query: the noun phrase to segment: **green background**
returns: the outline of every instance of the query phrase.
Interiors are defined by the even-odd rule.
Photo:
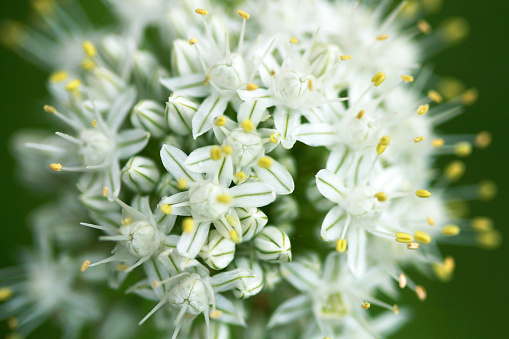
[[[506,139],[509,120],[508,100],[509,92],[509,66],[508,59],[509,45],[507,16],[509,12],[509,2],[504,1],[462,0],[445,0],[441,12],[430,17],[429,21],[433,24],[449,16],[462,16],[470,22],[471,34],[465,42],[448,49],[431,59],[438,74],[452,76],[479,90],[480,98],[474,106],[468,108],[466,113],[443,126],[443,130],[453,133],[475,133],[481,130],[490,130],[494,137],[493,145],[486,150],[476,151],[467,160],[467,173],[460,183],[475,183],[486,178],[495,180],[499,186],[499,196],[492,202],[476,202],[471,205],[472,215],[484,215],[492,217],[505,239],[509,239],[506,222],[509,199],[503,194],[509,191],[507,140]],[[508,246],[504,245],[495,251],[487,251],[472,247],[444,247],[444,253],[451,255],[456,259],[457,267],[453,281],[445,284],[420,279],[428,290],[428,300],[419,303],[411,293],[405,294],[405,301],[414,308],[415,320],[401,330],[394,338],[496,338],[509,337],[509,318],[506,310],[509,303],[507,261],[509,257]],[[8,50],[0,47],[0,103],[1,107],[0,134],[1,144],[0,153],[1,194],[0,213],[0,268],[15,264],[16,250],[22,244],[31,245],[31,236],[26,220],[28,213],[45,200],[45,196],[38,196],[28,192],[14,179],[14,165],[8,149],[10,134],[22,128],[44,126],[46,122],[42,108],[46,94],[45,85],[47,74]],[[2,1],[0,5],[0,17],[24,21],[29,14],[29,4],[24,0],[14,1]],[[97,1],[87,0],[87,9],[101,20],[106,22],[102,6],[97,5]],[[32,337],[59,337],[54,333],[36,332]],[[0,326],[0,333],[5,333],[6,327],[4,322]]]

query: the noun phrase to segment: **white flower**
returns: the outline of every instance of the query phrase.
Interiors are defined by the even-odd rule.
[[[160,173],[154,161],[149,158],[139,156],[135,156],[128,160],[126,165],[121,173],[122,180],[131,190],[141,193],[148,193],[153,191],[160,178]]]

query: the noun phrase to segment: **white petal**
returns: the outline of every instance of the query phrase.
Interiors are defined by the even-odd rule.
[[[259,207],[267,205],[274,201],[276,196],[274,191],[269,185],[262,183],[245,183],[234,187],[229,190],[233,198],[232,206],[237,207]]]
[[[245,320],[242,317],[243,312],[231,301],[222,295],[218,293],[215,295],[216,301],[216,309],[222,312],[221,316],[217,320],[217,321],[229,324],[242,326],[246,326]]]
[[[136,92],[133,88],[129,88],[126,92],[122,93],[115,101],[109,111],[107,117],[107,123],[109,128],[113,131],[117,131],[124,121],[128,113],[132,107],[135,101],[136,97]]]
[[[212,128],[214,124],[214,119],[224,113],[228,103],[228,98],[221,96],[217,94],[212,94],[204,100],[193,117],[192,124],[193,132],[193,136],[195,139],[199,136],[203,134]]]
[[[251,269],[243,268],[236,269],[214,275],[210,280],[212,286],[215,292],[221,292],[229,290],[236,288],[241,289],[243,284],[242,281],[244,279],[254,278],[256,277],[255,273]]]
[[[254,99],[255,100],[250,100],[243,103],[240,107],[237,116],[237,120],[240,124],[245,120],[250,120],[256,128],[259,124],[265,111],[267,106],[263,102],[262,100],[258,100]]]
[[[334,149],[329,156],[326,167],[326,169],[336,174],[337,174],[344,168],[348,167],[352,158],[351,155],[351,150],[349,147],[342,145],[337,145]]]
[[[257,131],[263,139],[268,139],[273,134],[278,135],[278,131],[274,129],[270,129],[262,128],[261,129],[257,129]],[[277,137],[278,141],[277,143],[269,142],[264,143],[264,147],[266,155],[268,153],[269,153],[276,148],[279,144],[279,137],[278,139]]]
[[[117,160],[113,160],[110,164],[110,165],[107,172],[104,176],[104,186],[108,188],[110,193],[114,195],[114,196],[118,196],[118,195],[120,191],[121,182],[120,177],[120,170],[119,163]]]
[[[284,278],[296,288],[300,291],[311,291],[314,293],[316,289],[320,287],[321,282],[315,271],[301,264],[302,263],[293,262],[281,265],[281,272]]]
[[[270,168],[266,169],[261,167],[257,165],[252,167],[258,177],[273,188],[277,194],[285,195],[292,193],[295,187],[293,179],[291,175],[287,169],[278,162],[274,160]]]
[[[150,137],[150,133],[145,131],[141,129],[131,129],[122,131],[117,137],[117,145],[120,159],[125,159],[139,152],[144,149],[147,144]]]
[[[197,173],[204,173],[212,171],[215,167],[215,161],[211,157],[211,151],[214,146],[208,146],[204,147],[201,147],[190,153],[185,162],[186,167],[190,170]]]
[[[358,277],[362,276],[366,270],[367,264],[367,257],[366,259],[367,251],[367,239],[366,232],[360,228],[356,227],[348,231],[348,265],[353,274]]]
[[[335,206],[326,215],[321,228],[321,237],[326,241],[335,241],[340,238],[341,233],[344,227],[345,223],[347,219],[347,215],[344,209],[339,206]]]
[[[327,124],[303,124],[298,129],[296,133],[296,139],[310,146],[330,146],[337,142],[336,133],[336,129],[333,125]]]
[[[312,312],[312,302],[308,295],[299,295],[295,297],[287,300],[277,307],[275,311],[272,314],[267,327],[270,328],[277,326],[291,323],[305,316],[306,316]]]
[[[264,104],[265,107],[269,107],[274,105],[274,100],[271,91],[270,91],[266,89],[259,88],[257,89],[252,91],[246,90],[239,90],[237,91],[239,96],[241,100],[248,102],[249,101],[258,100],[262,100]]]
[[[189,192],[185,192],[181,192],[173,195],[169,197],[164,197],[158,205],[158,210],[162,206],[166,204],[172,206],[171,215],[187,216],[191,216],[191,210],[189,205],[185,206],[178,206],[178,204],[184,203],[189,201]]]
[[[179,254],[185,257],[190,258],[195,258],[198,254],[205,243],[207,239],[210,227],[210,223],[197,223],[193,229],[192,232],[188,233],[184,232],[181,236],[177,245],[177,250]]]
[[[187,156],[184,152],[177,148],[171,145],[165,144],[162,148],[160,153],[163,164],[166,169],[174,178],[176,180],[184,179],[192,182],[199,181],[202,179],[200,174],[195,173],[186,168],[185,164]]]
[[[178,91],[180,94],[192,97],[202,98],[207,96],[210,92],[209,87],[204,85],[205,81],[205,76],[201,73],[196,74],[186,75],[185,76],[169,78],[163,78],[160,80],[161,84],[169,89],[174,92]]]
[[[283,146],[288,149],[292,148],[296,141],[295,134],[300,123],[301,114],[298,111],[285,108],[279,106],[275,108],[274,117],[274,121],[276,128],[281,135],[281,142]]]
[[[333,173],[329,171],[324,169],[319,172],[316,176],[316,181],[318,189],[322,195],[326,197],[329,200],[333,202],[339,203],[343,201],[343,196],[342,190],[344,190],[343,184],[340,178]]]

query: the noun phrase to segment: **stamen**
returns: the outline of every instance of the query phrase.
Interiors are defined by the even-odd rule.
[[[232,147],[228,145],[224,145],[223,147],[222,145],[222,152],[226,155],[231,155],[233,153],[233,149]]]
[[[97,127],[97,120],[94,119],[92,122],[92,127],[95,127],[93,128]]]
[[[422,136],[421,137],[417,137],[413,139],[414,144],[415,143],[418,143],[424,140],[426,138]]]
[[[226,117],[225,116],[221,116],[217,118],[216,117],[215,125],[219,127],[221,127],[225,125],[227,121]]]
[[[465,172],[465,164],[461,161],[457,160],[452,162],[444,169],[444,173],[446,178],[451,181],[456,181],[460,179],[463,175]]]
[[[484,217],[477,217],[472,220],[471,226],[474,231],[479,232],[488,232],[492,230],[493,228],[493,222],[490,218]]]
[[[229,233],[230,238],[233,242],[238,243],[239,241],[239,236],[236,230],[231,230]]]
[[[388,198],[386,193],[382,192],[380,192],[375,194],[375,198],[380,202],[384,202],[387,201]]]
[[[58,71],[52,74],[51,74],[49,79],[51,83],[57,83],[65,81],[68,78],[69,74],[65,71]]]
[[[87,40],[88,41],[84,41],[82,47],[84,52],[88,57],[93,58],[97,55],[97,50],[92,42]]]
[[[170,215],[172,211],[172,206],[168,204],[163,204],[160,208],[161,212],[162,212],[167,215]]]
[[[407,249],[411,250],[414,250],[419,249],[420,245],[421,244],[414,242],[410,242],[412,243],[408,243],[407,248]]]
[[[469,89],[463,94],[461,98],[461,102],[465,105],[472,105],[478,100],[479,94],[477,90],[478,89]]]
[[[393,313],[396,315],[398,315],[399,311],[399,309],[398,305],[395,304],[393,307]]]
[[[213,311],[209,314],[210,318],[215,319],[219,318],[223,313],[223,312],[219,310],[215,310]]]
[[[410,83],[414,81],[414,77],[409,75],[402,75],[401,78],[404,82]]]
[[[481,248],[490,249],[495,249],[499,247],[502,241],[502,236],[500,232],[496,230],[492,230],[486,232],[480,233],[476,235],[475,239],[477,243]]]
[[[446,236],[455,236],[459,234],[460,232],[460,228],[456,225],[448,225],[442,229],[442,234]]]
[[[431,193],[428,191],[423,189],[419,189],[421,190],[416,191],[416,196],[420,198],[427,198],[431,197]]]
[[[426,20],[422,20],[422,19],[417,22],[417,26],[420,31],[425,34],[428,35],[432,32],[432,28],[430,24]]]
[[[212,160],[217,161],[221,159],[222,157],[221,148],[219,146],[215,146],[211,148],[210,155],[212,159]]]
[[[45,105],[44,108],[45,112],[53,114],[56,114],[57,112],[57,111],[53,106]]]
[[[277,144],[279,142],[278,137],[280,136],[279,133],[271,133],[269,138],[271,143]]]
[[[181,190],[187,189],[188,188],[188,184],[186,179],[184,178],[182,178],[177,181],[177,187]]]
[[[81,272],[85,272],[88,268],[90,265],[90,260],[85,260],[82,265],[81,268]]]
[[[344,61],[352,59],[352,56],[350,55],[341,55],[340,58],[340,60]]]
[[[384,82],[386,78],[386,74],[384,72],[380,72],[376,74],[375,74],[371,80],[372,83],[374,83],[374,87],[378,87],[379,86]]]
[[[108,187],[103,187],[103,192],[102,190],[103,197],[107,197],[108,195],[109,190]]]
[[[378,144],[377,145],[376,150],[379,155],[383,154],[387,148],[390,142],[391,138],[389,136],[385,136],[380,139]]]
[[[429,99],[433,101],[433,102],[440,103],[443,101],[443,97],[436,91],[434,90],[430,90],[428,93],[428,95]]]
[[[131,224],[133,222],[133,218],[131,217],[128,217],[121,219],[121,224],[124,226]],[[171,209],[171,206],[167,205],[165,206],[169,206]]]
[[[356,117],[357,119],[361,119],[363,118],[365,114],[365,110],[361,110],[361,112],[360,110]]]
[[[426,290],[421,286],[417,286],[415,290],[416,293],[418,297],[421,301],[424,301],[426,299],[427,295]]]
[[[182,224],[183,232],[186,233],[191,233],[193,230],[195,225],[194,220],[190,217],[188,217],[183,219]]]
[[[413,236],[407,233],[400,232],[396,234],[396,241],[402,243],[411,243],[413,240]]]
[[[362,308],[366,310],[370,308],[371,306],[372,305],[368,302],[366,302],[360,306],[362,307]]]
[[[347,248],[347,240],[345,239],[338,239],[336,243],[336,251],[340,253],[342,253],[346,252]]]
[[[253,123],[248,119],[246,119],[241,122],[241,126],[244,130],[247,133],[251,133],[255,128]]]
[[[476,136],[475,141],[475,145],[480,148],[486,148],[491,144],[492,140],[492,136],[490,132],[486,131],[482,131]]]
[[[7,300],[13,295],[13,291],[11,288],[7,287],[4,287],[0,288],[0,301],[2,301],[2,302]]]
[[[194,45],[198,43],[198,40],[196,38],[192,38],[189,40],[189,44],[192,45]]]
[[[390,37],[389,36],[388,34],[383,34],[376,37],[376,39],[377,41],[381,41],[386,40]]]
[[[293,44],[297,44],[298,43],[298,39],[296,37],[292,37],[290,40],[290,43]]]
[[[236,226],[237,224],[237,220],[233,215],[229,214],[228,213],[225,217],[227,222],[228,222],[228,224],[232,226]]]
[[[487,180],[480,183],[479,182],[478,193],[479,195],[481,200],[483,200],[487,201],[491,200],[496,196],[498,189],[496,183],[492,181]]]
[[[65,90],[70,92],[73,91],[73,92],[77,90],[81,85],[81,81],[79,79],[75,79],[71,81],[65,86]]]
[[[248,85],[247,83],[246,89],[249,91],[253,91],[259,88],[259,86],[253,83],[249,83]]]
[[[267,157],[262,157],[258,159],[258,166],[262,167],[263,168],[268,169],[272,166],[273,160],[271,158]]]
[[[406,287],[408,281],[406,276],[402,273],[401,273],[399,277],[399,287],[403,289],[404,288]]]
[[[244,181],[246,178],[247,177],[245,173],[241,171],[239,172],[234,175],[234,178],[238,180],[238,182]]]
[[[204,16],[208,14],[208,11],[204,9],[199,8],[195,10],[196,13],[202,16]]]
[[[431,243],[431,236],[424,232],[420,231],[416,231],[415,234],[415,239],[419,242],[425,244],[427,244]]]
[[[469,156],[472,152],[472,147],[471,143],[464,141],[466,142],[460,142],[455,145],[454,148],[456,155],[460,157],[465,157]]]
[[[51,170],[59,172],[62,170],[63,166],[59,163],[52,163],[54,164],[50,164],[49,167]]]
[[[430,226],[434,226],[435,224],[435,220],[431,217],[427,217],[427,221]]]
[[[445,142],[444,139],[439,138],[432,140],[432,145],[434,148],[438,148],[444,146]]]
[[[424,104],[426,105],[420,105],[417,111],[418,115],[422,116],[428,113],[429,109],[429,104]]]
[[[217,201],[221,203],[226,204],[230,203],[232,201],[232,197],[230,195],[226,194],[221,194],[216,197]]]

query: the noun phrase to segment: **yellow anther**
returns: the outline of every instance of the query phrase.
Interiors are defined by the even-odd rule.
[[[428,113],[430,107],[429,104],[424,104],[426,105],[421,105],[419,106],[417,111],[418,115],[422,116]]]
[[[491,230],[491,231],[480,233],[477,234],[475,239],[476,239],[477,244],[482,248],[489,249],[495,249],[499,247],[502,241],[502,236],[500,232],[496,230]]]
[[[124,226],[131,224],[133,222],[133,218],[131,217],[128,217],[121,219],[121,224]]]
[[[9,20],[4,22],[0,25],[0,42],[6,46],[10,48],[14,48],[20,45],[25,41],[29,34],[27,29],[24,24],[17,22]]]
[[[386,75],[384,72],[380,72],[376,74],[375,74],[371,80],[372,83],[374,83],[374,86],[377,87],[382,84],[385,80],[386,79]]]
[[[71,81],[65,86],[65,90],[68,91],[76,91],[81,85],[81,81],[77,79],[75,79]]]
[[[65,81],[68,78],[69,74],[65,71],[59,71],[50,75],[49,80],[53,83],[57,83]]]
[[[237,12],[243,19],[248,20],[250,19],[250,14],[247,13],[241,10],[237,10],[239,11]]]
[[[81,62],[81,66],[84,70],[88,71],[92,71],[96,66],[96,62],[90,59],[85,59]]]
[[[7,320],[7,324],[8,328],[12,331],[16,330],[18,328],[19,322],[16,317],[12,317]]]
[[[221,159],[222,157],[221,148],[219,146],[215,146],[211,148],[210,155],[212,160],[217,161]]]
[[[221,116],[217,118],[215,122],[215,125],[219,127],[224,126],[226,124],[227,120],[225,116]]]
[[[415,192],[417,193],[415,193],[417,197],[422,198],[427,198],[431,197],[431,193],[429,191],[422,189],[419,190]]]
[[[415,240],[423,244],[427,244],[431,243],[432,240],[430,235],[424,232],[420,231],[416,231],[415,234]]]
[[[260,157],[258,160],[258,166],[262,167],[263,168],[268,169],[272,166],[273,162],[273,159],[265,156],[266,157]]]
[[[385,136],[383,137],[379,140],[379,143],[382,145],[388,146],[389,145],[391,140],[390,136]]]
[[[54,114],[58,112],[57,111],[53,106],[45,105],[44,108],[45,112]]]
[[[157,280],[155,280],[152,282],[152,286],[155,288],[159,288],[159,287],[161,284],[161,282]]]
[[[434,226],[435,225],[435,221],[434,218],[430,217],[427,217],[427,222],[430,226]]]
[[[361,112],[360,110],[356,117],[357,119],[361,119],[363,118],[365,114],[365,110],[361,110]]]
[[[460,142],[454,145],[454,149],[457,156],[461,157],[465,157],[469,156],[472,152],[472,147],[471,143],[464,141],[466,142]]]
[[[388,34],[383,34],[376,37],[376,39],[377,41],[381,41],[386,40],[390,37],[389,36]]]
[[[407,233],[400,232],[396,234],[396,241],[402,243],[409,243],[413,241],[413,237],[412,235]]]
[[[259,86],[253,83],[250,83],[246,85],[246,89],[249,91],[253,91],[259,88]]]
[[[393,307],[393,310],[394,314],[398,315],[399,311],[399,309],[398,305],[395,304]]]
[[[230,195],[226,194],[221,194],[216,197],[217,201],[224,204],[227,204],[231,202],[232,198]]]
[[[465,86],[464,83],[455,78],[447,77],[449,78],[442,79],[438,84],[438,91],[442,94],[444,98],[448,100],[456,98],[462,94],[465,90]]]
[[[198,43],[198,40],[196,38],[192,38],[189,40],[189,44],[191,45],[195,45],[194,44]]]
[[[417,286],[415,289],[415,291],[418,297],[421,301],[425,300],[427,296],[426,291],[423,286]]]
[[[450,18],[445,21],[441,26],[440,33],[444,40],[452,43],[461,41],[468,35],[469,31],[469,26],[468,22],[464,19],[459,17],[453,17],[455,18]]]
[[[443,100],[443,98],[438,92],[434,90],[430,90],[428,93],[428,98],[434,102],[439,103],[441,103]]]
[[[448,225],[442,229],[442,234],[446,236],[455,236],[459,234],[460,234],[460,228],[456,225]]]
[[[408,281],[406,275],[402,273],[399,276],[399,287],[403,289],[404,288],[406,287]]]
[[[168,204],[164,204],[160,207],[160,211],[165,214],[168,215],[170,215],[172,211],[172,206]]]
[[[404,82],[410,83],[414,81],[414,77],[409,75],[402,75],[401,78]]]
[[[90,263],[90,260],[85,260],[82,265],[81,268],[81,272],[83,272],[87,270],[90,265],[91,261]]]
[[[383,154],[387,148],[390,142],[391,138],[389,136],[386,136],[382,137],[377,145],[376,150],[379,155]]]
[[[277,144],[279,141],[277,137],[279,135],[275,133],[271,133],[270,136],[270,142],[275,143],[273,144]]]
[[[222,152],[227,155],[231,155],[233,153],[233,149],[232,147],[228,145],[224,145],[223,147],[222,145]]]
[[[382,192],[379,192],[375,194],[375,198],[380,202],[384,202],[387,201],[388,198],[386,193]]]
[[[343,61],[352,59],[352,56],[350,55],[341,55],[340,57],[341,61],[342,59]]]
[[[202,16],[204,16],[208,14],[208,11],[204,9],[199,8],[195,10],[196,13]]]
[[[465,105],[471,105],[475,103],[478,100],[479,94],[478,90],[473,88],[468,90],[463,94],[461,98],[461,102]]]
[[[97,120],[93,119],[95,120],[93,120],[91,125],[93,126],[91,127],[97,127]]]
[[[191,217],[187,217],[183,219],[182,224],[183,232],[186,233],[191,233],[193,230],[195,225],[194,221]]]
[[[234,228],[237,224],[237,220],[233,215],[229,214],[228,213],[225,217],[229,225],[233,226]]]
[[[129,265],[120,263],[115,266],[115,270],[118,271],[124,271],[131,267]]]
[[[458,161],[454,161],[449,164],[448,164],[444,170],[444,174],[447,179],[451,181],[456,181],[460,179],[463,175],[465,171],[465,165],[462,161],[456,160]]]
[[[182,178],[177,181],[177,187],[181,190],[187,189],[188,188],[188,184],[186,179],[184,178]]]
[[[107,197],[109,192],[109,191],[108,187],[104,186],[102,191],[103,197]]]
[[[308,88],[311,92],[314,88],[314,84],[313,79],[308,79]]]
[[[97,55],[97,51],[94,45],[91,41],[84,41],[82,45],[83,50],[88,57],[93,58]]]
[[[430,24],[425,20],[420,20],[417,22],[417,26],[419,30],[423,33],[427,35],[431,33],[432,32],[432,28]]]
[[[444,260],[444,265],[448,270],[453,271],[455,268],[455,261],[453,257],[447,256]]]
[[[63,167],[62,165],[58,163],[53,163],[55,164],[50,164],[49,167],[51,170],[59,172],[61,171]]]
[[[292,37],[290,40],[290,43],[293,44],[297,44],[298,43],[298,39],[296,37]]]
[[[485,217],[477,217],[472,220],[471,226],[474,231],[479,232],[487,232],[492,230],[493,228],[493,223],[492,219]]]
[[[338,239],[336,243],[336,251],[340,253],[342,253],[346,252],[347,248],[347,240],[345,239]]]
[[[255,127],[251,120],[247,119],[246,119],[241,122],[241,126],[244,130],[247,134],[248,133],[252,132],[255,128]]]
[[[487,180],[481,182],[478,187],[478,193],[481,199],[487,201],[487,200],[491,200],[496,196],[498,189],[496,183],[492,181]]]
[[[212,311],[209,315],[211,317],[209,318],[215,319],[219,318],[223,313],[224,312],[217,310]]]
[[[407,244],[407,248],[410,250],[414,250],[419,249],[420,245],[421,244],[414,242],[412,242]]]
[[[426,138],[422,136],[420,137],[418,137],[414,138],[414,143],[418,143],[424,140]]]
[[[436,263],[432,265],[433,270],[436,276],[442,281],[446,282],[451,280],[453,271],[454,271],[454,260],[450,257],[449,257],[445,259],[444,263]],[[451,261],[447,260],[450,259]]]
[[[4,288],[0,288],[0,301],[2,301],[2,302],[7,300],[12,296],[13,292],[13,291],[11,288],[7,287],[2,287]]]
[[[236,230],[231,230],[229,233],[230,238],[233,242],[238,243],[239,241],[239,236]]]
[[[491,144],[492,140],[492,136],[490,132],[486,131],[480,131],[476,137],[475,142],[476,146],[480,148],[486,148]]]
[[[432,140],[432,145],[434,148],[438,148],[444,146],[445,142],[444,139],[439,138],[435,138],[437,139]]]
[[[211,77],[210,75],[206,75],[204,81],[204,85],[207,86],[210,84]]]
[[[247,176],[246,175],[244,172],[241,171],[239,172],[234,175],[234,177],[238,182],[241,182],[245,180]]]
[[[366,310],[370,308],[371,306],[372,305],[368,302],[363,303],[365,304],[361,304],[361,307]]]

